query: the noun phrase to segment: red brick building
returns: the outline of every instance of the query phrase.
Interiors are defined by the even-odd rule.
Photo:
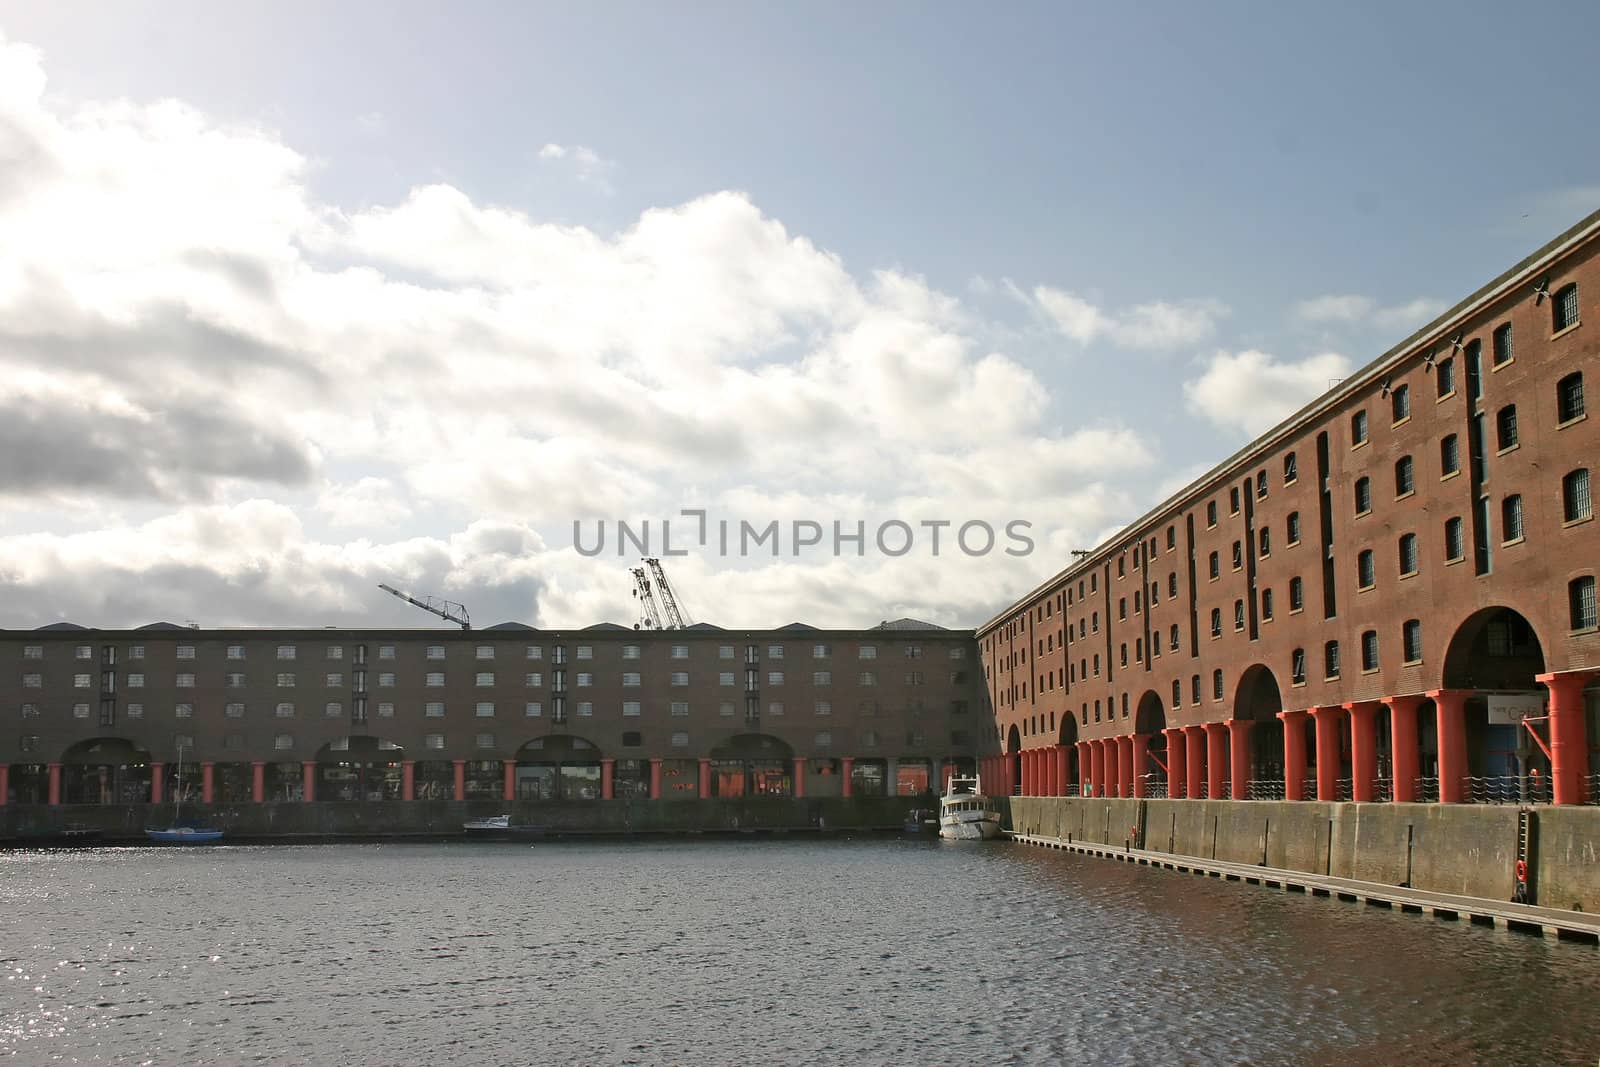
[[[1595,609],[1600,546],[1590,479],[1600,471],[1600,423],[1588,415],[1585,397],[1600,377],[1600,318],[1600,213],[1595,213],[1481,289],[1040,586],[977,630],[1001,754],[986,769],[1022,794],[1382,800],[1552,799],[1557,803],[1594,802],[1600,766],[1600,634]]]

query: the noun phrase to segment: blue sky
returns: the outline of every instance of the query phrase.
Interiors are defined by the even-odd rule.
[[[24,329],[0,338],[14,402],[37,412],[87,390],[110,452],[151,466],[99,480],[24,434],[9,441],[16,467],[0,484],[0,538],[14,559],[1,626],[63,618],[110,624],[176,615],[218,622],[415,621],[366,593],[380,579],[482,605],[473,613],[565,625],[627,616],[625,572],[572,558],[569,518],[669,515],[685,503],[747,518],[1028,517],[1042,544],[1028,559],[726,560],[702,554],[676,565],[704,617],[730,623],[868,623],[906,613],[969,626],[1283,415],[1600,204],[1600,145],[1582,131],[1598,86],[1590,55],[1600,8],[1555,4],[1525,13],[1476,5],[843,5],[603,5],[20,4],[0,0],[11,65],[49,79],[40,96],[0,82],[13,124],[43,145],[1,224],[15,277],[51,278],[75,303],[15,284],[0,300]],[[238,370],[260,349],[338,378],[375,373],[384,390],[298,392],[283,377]],[[270,309],[209,298],[204,269],[274,279]],[[171,211],[181,235],[157,257],[120,218]],[[214,177],[164,202],[159,183],[197,154]],[[93,360],[120,343],[149,372],[132,384]],[[98,185],[72,169],[90,156],[143,177]],[[164,327],[172,307],[215,330],[200,342]],[[992,475],[997,463],[1028,456],[1039,483]],[[150,117],[175,100],[195,126],[183,133]],[[501,374],[516,414],[474,389]],[[210,374],[236,383],[225,403],[194,383]],[[584,280],[505,266],[527,256]],[[113,221],[94,234],[75,223],[99,211]],[[767,417],[772,397],[795,398],[795,410]],[[406,409],[412,433],[380,424]],[[212,453],[206,469],[168,453]]]

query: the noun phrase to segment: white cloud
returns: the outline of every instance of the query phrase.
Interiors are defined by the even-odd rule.
[[[606,159],[589,147],[581,145],[567,146],[555,143],[547,143],[539,150],[538,159],[545,161],[559,161],[569,166],[579,181],[609,195],[614,192],[611,177],[616,168],[615,161]]]
[[[1376,305],[1372,298],[1356,295],[1325,295],[1297,303],[1294,310],[1296,317],[1304,321],[1317,323],[1334,322],[1350,323],[1365,321],[1373,312]]]
[[[1230,309],[1219,301],[1207,299],[1147,302],[1113,312],[1103,309],[1088,299],[1073,293],[1042,285],[1033,289],[1032,300],[1035,306],[1060,333],[1079,344],[1086,345],[1103,338],[1120,347],[1134,349],[1174,349],[1200,342],[1214,334],[1218,321],[1230,315]]]
[[[1369,326],[1391,333],[1407,333],[1421,326],[1444,311],[1448,305],[1444,301],[1431,298],[1417,298],[1399,305],[1384,307],[1370,297],[1351,294],[1330,294],[1299,302],[1294,309],[1294,316],[1301,321],[1314,324],[1336,324]]]
[[[1251,436],[1263,433],[1328,389],[1333,381],[1349,374],[1352,362],[1338,353],[1321,353],[1296,362],[1285,362],[1256,349],[1233,353],[1219,351],[1211,357],[1200,377],[1183,385],[1188,410],[1218,425],[1240,430]]]

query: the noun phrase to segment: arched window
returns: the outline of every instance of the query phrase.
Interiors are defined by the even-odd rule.
[[[1357,479],[1354,486],[1354,507],[1357,515],[1365,514],[1371,510],[1371,492],[1370,479],[1364,476]]]
[[[1574,372],[1562,378],[1557,384],[1558,421],[1565,424],[1584,415],[1586,410],[1583,383],[1583,376],[1581,372]]]
[[[1577,284],[1573,283],[1558,290],[1552,299],[1553,332],[1558,332],[1578,324],[1579,320],[1578,297]]]
[[[1212,678],[1213,700],[1219,700],[1223,699],[1223,672],[1219,669],[1214,669]]]
[[[1403,496],[1414,491],[1414,469],[1412,457],[1408,455],[1400,458],[1395,465],[1396,496]]]
[[[1593,517],[1589,470],[1583,467],[1568,473],[1563,480],[1563,507],[1564,521],[1573,522]]]
[[[1402,634],[1403,662],[1408,665],[1420,663],[1422,659],[1422,648],[1421,625],[1420,620],[1412,619],[1403,623]]]
[[[1179,650],[1180,638],[1178,624],[1173,624],[1170,628],[1170,650],[1175,652]]]
[[[1597,617],[1596,580],[1594,576],[1582,576],[1569,583],[1569,597],[1572,629],[1576,631],[1594,629],[1600,625],[1600,617]]]
[[[1292,683],[1297,685],[1304,684],[1306,680],[1305,653],[1303,648],[1297,648],[1292,652],[1291,671],[1291,677]]]

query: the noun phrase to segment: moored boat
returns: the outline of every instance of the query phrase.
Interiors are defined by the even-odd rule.
[[[510,815],[498,815],[486,818],[470,820],[463,823],[463,830],[469,834],[485,835],[494,834],[505,834],[511,832]]]
[[[177,778],[173,794],[174,803],[172,823],[166,828],[146,828],[145,833],[150,841],[163,844],[194,845],[214,843],[222,838],[224,831],[214,828],[181,824],[180,817],[183,789],[183,749],[181,744],[178,750]]]
[[[983,794],[979,777],[975,775],[969,777],[951,777],[946,792],[940,799],[939,834],[941,838],[964,840],[986,840],[998,837],[1001,831],[1001,817],[995,801]]]

